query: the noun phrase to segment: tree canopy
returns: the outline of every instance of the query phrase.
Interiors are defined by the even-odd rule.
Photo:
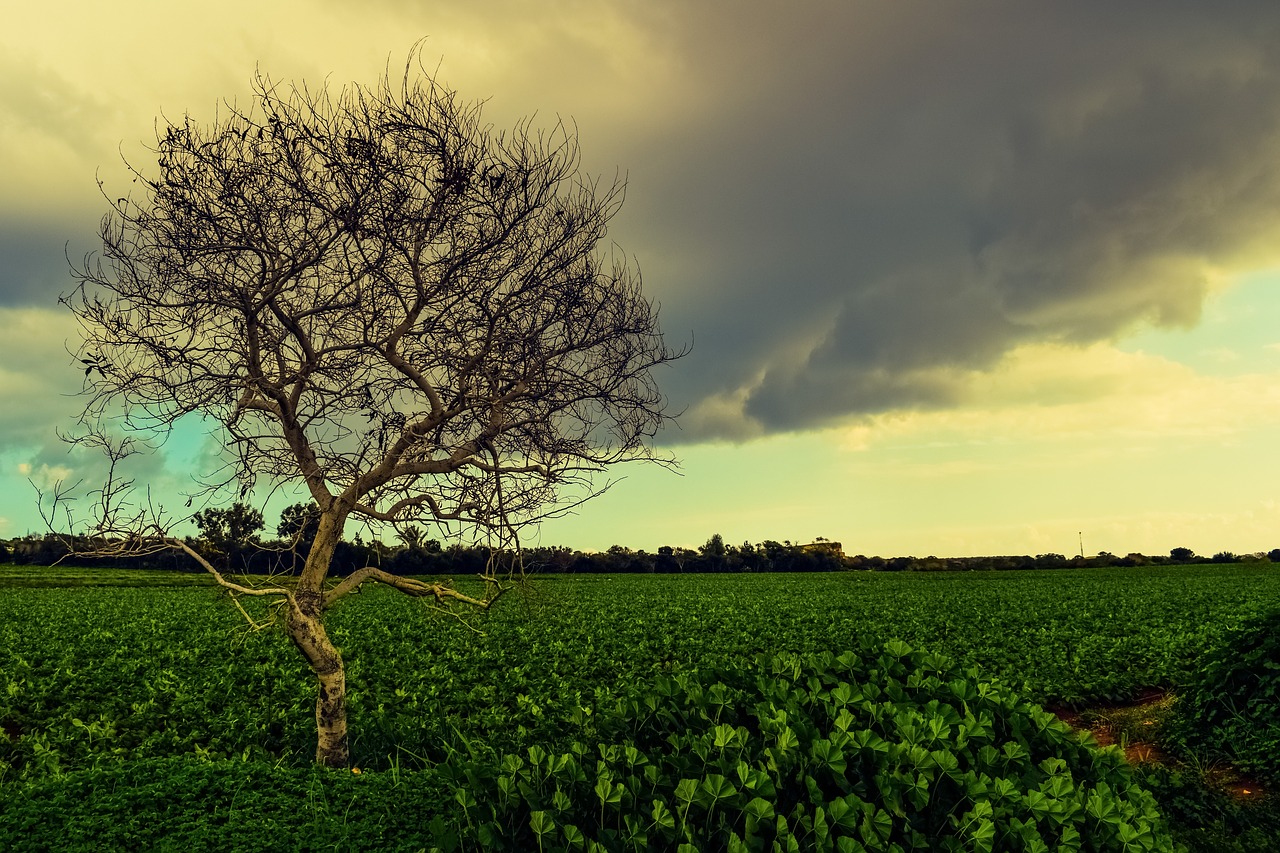
[[[342,659],[322,627],[322,613],[366,581],[383,582],[411,595],[488,607],[504,589],[496,570],[486,571],[487,592],[479,598],[366,566],[335,586],[325,585],[335,549],[350,517],[407,531],[413,523],[467,525],[499,553],[517,552],[519,528],[599,493],[591,476],[615,463],[656,458],[649,442],[668,416],[652,371],[680,355],[664,344],[654,305],[643,296],[638,269],[620,250],[599,248],[625,196],[623,180],[602,181],[581,172],[576,131],[563,121],[543,130],[526,120],[501,133],[483,122],[481,104],[466,103],[415,66],[413,53],[402,80],[331,91],[255,78],[253,106],[225,105],[211,123],[162,121],[157,133],[155,172],[133,167],[137,195],[114,197],[100,227],[103,249],[74,271],[79,286],[63,300],[80,322],[86,400],[80,440],[106,451],[113,467],[97,503],[91,541],[131,553],[158,548],[185,549],[234,594],[283,597],[287,631],[319,678],[317,761],[341,766],[347,759]],[[146,501],[131,500],[115,466],[134,449],[132,434],[162,434],[186,415],[199,415],[226,441],[226,465],[205,475],[207,490],[247,498],[257,485],[300,484],[312,501],[289,525],[308,550],[297,584],[254,588],[230,581],[171,532],[173,519]]]
[[[481,109],[432,81],[406,73],[402,86],[348,87],[337,96],[256,78],[257,110],[230,108],[208,127],[186,118],[159,131],[155,177],[136,171],[143,197],[116,198],[102,226],[103,254],[77,271],[81,286],[65,300],[81,321],[90,418],[121,406],[130,427],[164,428],[191,412],[215,419],[225,431],[234,460],[217,486],[234,479],[245,492],[261,479],[301,481],[322,511],[340,496],[358,516],[388,521],[461,520],[492,529],[545,512],[563,486],[604,465],[650,455],[646,443],[662,422],[662,400],[650,370],[675,356],[662,342],[654,308],[642,295],[638,271],[620,252],[601,255],[597,248],[623,199],[622,182],[603,183],[580,174],[576,135],[564,124],[537,131],[527,121],[502,134],[481,122]]]

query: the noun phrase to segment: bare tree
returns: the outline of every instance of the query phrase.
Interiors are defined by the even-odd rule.
[[[324,612],[371,580],[438,602],[488,608],[510,583],[510,571],[491,566],[481,595],[365,567],[337,583],[327,582],[331,558],[348,522],[470,524],[499,554],[518,554],[520,528],[598,493],[591,475],[617,462],[656,459],[649,442],[667,416],[651,371],[680,355],[663,344],[655,306],[642,296],[639,273],[623,255],[598,248],[623,200],[623,181],[602,182],[581,173],[575,128],[561,123],[540,131],[527,120],[498,133],[481,121],[481,110],[435,82],[412,56],[402,81],[315,91],[255,76],[253,108],[225,105],[211,125],[164,121],[158,126],[154,177],[130,166],[141,197],[112,198],[101,228],[103,251],[73,270],[79,286],[62,300],[80,320],[87,403],[78,428],[115,461],[127,454],[112,435],[165,433],[180,417],[199,413],[225,436],[228,462],[206,485],[246,496],[259,483],[301,482],[320,512],[319,524],[297,581],[259,588],[229,580],[172,533],[165,513],[119,495],[124,482],[116,473],[98,495],[91,533],[101,550],[183,549],[234,595],[272,596],[285,602],[284,628],[318,678],[316,762],[343,767],[349,761],[343,660],[325,632]]]

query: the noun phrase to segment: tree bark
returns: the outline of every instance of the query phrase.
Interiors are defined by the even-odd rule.
[[[288,634],[308,662],[317,679],[316,720],[317,732],[316,763],[334,768],[347,768],[349,761],[349,753],[346,702],[345,667],[340,654],[327,635],[321,617],[321,600],[319,595],[297,592],[287,623]]]
[[[350,761],[347,720],[345,670],[342,657],[329,638],[323,622],[325,606],[324,586],[335,548],[341,535],[350,506],[335,500],[322,512],[317,531],[289,608],[286,630],[308,663],[317,680],[316,717],[317,736],[316,763],[327,767],[346,768]]]

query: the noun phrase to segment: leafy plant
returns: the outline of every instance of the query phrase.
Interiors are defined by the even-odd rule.
[[[309,766],[289,767],[258,761],[205,761],[189,757],[139,761],[83,770],[42,779],[0,796],[0,850],[15,853],[56,850],[62,853],[139,850],[209,850],[270,851],[274,850],[421,851],[433,840],[430,815],[446,811],[450,792],[439,777],[430,773],[415,774],[411,782],[389,774],[359,774],[327,771]]]
[[[855,653],[763,656],[751,667],[723,668],[659,679],[651,688],[632,693],[596,719],[598,741],[592,748],[580,741],[560,755],[532,746],[525,756],[508,754],[499,763],[473,762],[442,768],[474,800],[461,835],[473,834],[486,849],[527,850],[937,850],[1173,850],[1153,799],[1136,781],[1116,749],[1101,750],[1010,690],[893,640],[879,649],[864,647]]]
[[[1253,853],[1280,849],[1280,811],[1275,794],[1244,798],[1230,794],[1205,779],[1193,764],[1178,769],[1149,763],[1136,769],[1142,783],[1158,801],[1176,839],[1187,846],[1191,853]]]
[[[517,753],[532,744],[563,752],[583,734],[592,713],[607,709],[634,685],[710,667],[735,667],[761,653],[844,648],[852,636],[871,643],[895,637],[948,655],[964,668],[975,666],[1036,702],[1080,702],[1132,696],[1144,685],[1188,683],[1201,649],[1221,647],[1231,625],[1277,600],[1280,573],[1240,564],[1179,569],[941,574],[893,573],[794,575],[584,576],[539,580],[535,601],[511,601],[486,617],[481,638],[454,620],[430,618],[415,601],[376,588],[364,593],[364,606],[336,612],[331,631],[339,647],[381,649],[380,655],[350,655],[348,679],[352,714],[359,720],[353,754],[364,769],[429,767],[466,748]],[[251,754],[268,760],[307,761],[307,684],[295,671],[292,646],[271,632],[248,632],[232,607],[213,607],[207,578],[179,573],[132,573],[140,584],[161,575],[202,582],[206,588],[128,588],[123,572],[111,575],[111,588],[12,588],[11,584],[51,572],[22,566],[20,577],[0,573],[0,781],[72,771],[102,762],[208,753],[211,757]],[[72,721],[99,722],[104,714],[117,734],[92,736]]]
[[[642,831],[655,846],[685,821],[726,825],[741,838],[747,815],[776,835],[779,815],[796,835],[790,811],[808,795],[807,784],[789,803],[755,791],[743,802],[736,761],[709,768],[690,743],[677,747],[668,736],[696,739],[708,756],[738,754],[749,768],[769,773],[765,724],[737,698],[758,694],[759,655],[800,654],[864,643],[881,650],[890,636],[949,655],[958,680],[972,667],[1034,702],[1092,701],[1135,695],[1144,684],[1172,686],[1186,711],[1197,703],[1180,689],[1205,662],[1202,649],[1233,649],[1241,618],[1273,606],[1280,591],[1280,572],[1247,564],[1087,571],[940,574],[866,573],[803,575],[568,576],[539,580],[534,598],[510,600],[485,618],[482,638],[459,622],[425,616],[414,601],[378,588],[367,592],[362,607],[336,612],[331,631],[338,646],[381,649],[380,655],[350,654],[348,684],[360,735],[352,744],[366,791],[374,784],[442,785],[445,807],[417,808],[410,849],[458,849],[483,823],[520,821],[528,849],[585,849],[597,825],[615,832]],[[99,827],[122,822],[81,802],[146,781],[143,769],[157,760],[214,765],[245,774],[245,791],[294,789],[248,768],[263,761],[287,776],[310,764],[307,683],[292,662],[293,649],[276,633],[248,631],[233,608],[210,606],[214,591],[202,575],[19,567],[0,570],[0,815],[48,808],[47,835],[31,834],[31,846],[58,849],[69,831],[47,795],[74,780],[81,808],[66,820]],[[492,812],[494,801],[476,795],[466,809],[452,798],[456,778],[495,779],[531,771],[531,747],[553,756],[572,755],[585,777],[571,808],[591,813],[591,821],[566,821],[554,796]],[[664,772],[661,809],[627,780]],[[781,743],[799,743],[814,710],[792,710]],[[859,666],[842,680],[863,692],[882,682]],[[173,806],[202,821],[209,810],[196,798],[173,797]],[[1268,718],[1260,714],[1239,719],[1237,748]],[[943,705],[981,719],[977,701],[942,696]],[[325,786],[332,819],[341,821],[346,801]],[[1193,756],[1226,764],[1197,741]],[[525,762],[519,771],[502,768],[506,754]],[[698,790],[713,773],[738,790],[734,796],[716,780]],[[599,761],[609,769],[609,789],[600,784]],[[599,744],[625,751],[606,761]],[[1272,760],[1261,748],[1254,757],[1262,769]],[[988,709],[995,725],[1012,712]],[[707,706],[690,717],[693,694]],[[639,770],[625,766],[628,745]]]
[[[1280,766],[1275,759],[1280,753],[1280,610],[1245,621],[1215,649],[1203,658],[1196,675],[1182,696],[1171,736],[1185,751],[1223,758],[1245,771],[1256,774],[1273,784],[1280,784]]]

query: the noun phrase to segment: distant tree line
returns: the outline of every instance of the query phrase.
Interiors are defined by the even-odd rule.
[[[1280,563],[1280,549],[1243,555],[1223,551],[1206,558],[1185,547],[1173,548],[1167,556],[1130,553],[1122,557],[1104,551],[1089,557],[1055,554],[1009,556],[939,557],[845,555],[841,544],[821,538],[806,544],[769,540],[730,545],[717,533],[696,549],[664,545],[654,553],[615,545],[603,552],[585,552],[562,546],[540,546],[523,550],[524,571],[535,574],[812,572],[837,571],[965,571],[1174,565],[1212,563],[1261,562]],[[191,518],[201,533],[185,540],[196,550],[230,572],[250,574],[289,574],[299,571],[317,530],[319,514],[314,505],[298,503],[284,509],[272,538],[264,538],[265,520],[259,511],[238,502],[229,507],[203,509]],[[342,577],[370,564],[401,575],[454,575],[482,573],[491,555],[487,547],[429,539],[420,527],[409,525],[398,530],[393,545],[360,537],[338,543],[333,560],[333,573]],[[103,561],[73,553],[90,550],[68,536],[49,533],[0,541],[0,563],[35,565],[99,565]],[[195,561],[173,550],[111,559],[111,566],[197,572],[202,570]]]
[[[896,571],[947,571],[1008,570],[1121,567],[1254,562],[1267,562],[1280,563],[1280,548],[1269,551],[1238,555],[1225,551],[1216,553],[1211,557],[1203,557],[1186,548],[1174,548],[1168,556],[1131,553],[1121,556],[1104,551],[1092,556],[1073,556],[1069,558],[1061,554],[954,557],[929,557],[902,556],[889,558],[859,555],[845,558],[846,568],[853,570]]]

